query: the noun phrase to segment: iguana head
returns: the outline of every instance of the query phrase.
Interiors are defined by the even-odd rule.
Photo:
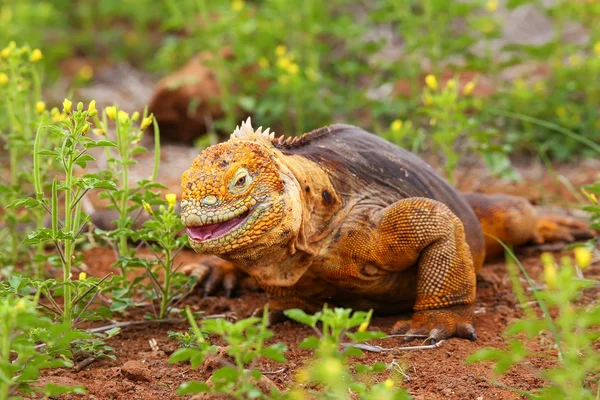
[[[191,167],[182,174],[182,220],[187,229],[191,245],[196,252],[224,256],[234,253],[238,254],[251,247],[256,259],[256,249],[284,248],[286,242],[296,235],[300,225],[301,206],[296,206],[299,200],[295,181],[292,174],[278,161],[277,151],[272,144],[273,134],[260,128],[254,131],[249,120],[236,129],[229,141],[209,147],[198,156]]]

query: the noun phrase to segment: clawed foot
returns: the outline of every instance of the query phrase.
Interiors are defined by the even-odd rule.
[[[392,334],[406,334],[405,342],[409,342],[417,338],[424,337],[426,342],[433,343],[452,337],[458,337],[468,339],[474,341],[477,337],[472,321],[473,311],[471,306],[456,306],[451,308],[421,311],[415,312],[410,321],[398,321],[394,326],[392,330]]]
[[[577,240],[582,240],[589,239],[595,236],[597,232],[589,228],[586,223],[568,217],[550,216],[545,216],[538,220],[533,237],[533,241],[538,244],[561,241],[562,242],[573,242]]]
[[[251,290],[258,290],[258,287],[253,279],[245,274],[230,263],[216,257],[212,257],[205,260],[201,263],[195,263],[186,265],[181,268],[181,272],[187,275],[197,277],[197,284],[202,286],[204,296],[214,295],[220,288],[224,289],[228,298],[233,297],[237,289],[241,287]]]

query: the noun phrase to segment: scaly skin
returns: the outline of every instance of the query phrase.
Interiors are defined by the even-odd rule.
[[[373,309],[381,314],[415,310],[412,320],[398,322],[393,331],[417,335],[427,335],[433,341],[453,336],[476,339],[471,310],[475,297],[476,273],[481,267],[487,251],[479,216],[487,230],[510,244],[520,244],[534,236],[535,211],[521,198],[497,199],[473,195],[463,197],[425,163],[410,153],[352,126],[336,125],[315,131],[298,138],[284,140],[259,129],[255,132],[248,121],[233,133],[230,141],[206,148],[182,176],[182,220],[188,231],[191,245],[197,253],[216,255],[253,277],[269,296],[270,309],[276,312],[294,307],[315,313],[325,303],[357,309]]]

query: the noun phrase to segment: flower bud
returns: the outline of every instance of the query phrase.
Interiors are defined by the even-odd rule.
[[[145,130],[147,128],[151,125],[153,121],[153,117],[151,116],[150,116],[143,119],[141,124],[140,127],[141,130]]]
[[[40,114],[42,114],[46,108],[46,103],[42,101],[38,101],[36,104],[36,111]]]
[[[69,114],[71,111],[72,103],[73,102],[65,98],[63,101],[63,111],[67,114]]]
[[[574,251],[575,259],[578,267],[581,269],[584,269],[588,267],[591,263],[592,256],[592,252],[586,248],[584,247],[578,247],[574,249]]]
[[[107,114],[108,118],[112,120],[116,120],[117,115],[116,108],[115,106],[109,106],[105,108],[106,116]]]
[[[428,87],[432,90],[436,90],[438,86],[438,84],[437,80],[435,76],[431,74],[430,74],[425,77],[425,82]]]
[[[34,49],[31,53],[29,60],[33,63],[37,62],[43,59],[43,54],[40,49]]]

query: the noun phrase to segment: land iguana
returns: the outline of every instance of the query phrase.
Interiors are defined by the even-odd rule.
[[[294,138],[275,137],[269,130],[253,129],[249,119],[235,130],[229,141],[206,148],[182,176],[182,220],[187,229],[191,246],[198,253],[216,256],[198,266],[200,279],[208,277],[208,286],[222,282],[229,290],[233,289],[240,270],[250,275],[268,295],[271,322],[278,322],[284,309],[299,308],[311,313],[321,309],[324,303],[383,313],[398,313],[415,310],[411,320],[397,322],[392,332],[427,336],[429,340],[436,341],[454,336],[476,340],[476,333],[472,323],[472,307],[475,299],[476,274],[482,267],[486,254],[497,253],[501,248],[494,239],[485,239],[484,231],[510,245],[519,246],[533,239],[542,240],[540,234],[573,240],[572,233],[585,231],[585,225],[567,221],[539,221],[534,208],[525,198],[459,193],[426,163],[411,153],[359,128],[348,125],[331,125]]]

